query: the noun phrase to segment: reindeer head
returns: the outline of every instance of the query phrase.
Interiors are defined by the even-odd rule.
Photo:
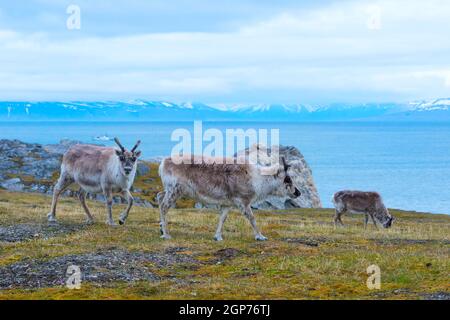
[[[395,220],[396,219],[392,216],[387,208],[383,208],[382,213],[377,215],[377,218],[384,228],[390,228]]]
[[[298,197],[302,194],[301,193],[297,187],[295,186],[291,177],[288,173],[288,171],[291,166],[286,163],[285,157],[281,157],[281,165],[279,170],[277,174],[278,179],[283,179],[283,185],[285,189],[286,190],[284,190],[289,197],[293,199]]]
[[[117,138],[113,139],[119,147],[121,149],[119,150],[116,149],[116,154],[119,158],[121,166],[120,167],[123,174],[128,175],[132,172],[136,165],[137,161],[141,154],[141,151],[136,151],[141,142],[140,140],[136,143],[134,147],[129,151],[126,150]]]

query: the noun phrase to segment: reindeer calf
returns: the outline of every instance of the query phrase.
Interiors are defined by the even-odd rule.
[[[335,193],[332,199],[336,210],[335,218],[334,221],[336,226],[338,224],[343,225],[341,217],[345,212],[360,213],[365,213],[364,227],[366,228],[368,223],[369,217],[371,218],[376,228],[377,226],[376,221],[383,225],[384,228],[390,228],[394,219],[393,217],[383,203],[381,196],[375,192],[368,192],[344,190]]]

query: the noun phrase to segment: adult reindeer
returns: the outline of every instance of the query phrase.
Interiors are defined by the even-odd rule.
[[[106,199],[107,217],[107,224],[111,225],[115,225],[112,215],[113,194],[117,193],[121,193],[127,200],[128,205],[125,211],[121,213],[119,223],[124,224],[128,216],[133,203],[133,198],[130,192],[136,174],[137,160],[141,154],[141,151],[136,151],[141,142],[139,140],[130,151],[126,150],[117,138],[114,139],[120,149],[90,145],[77,144],[73,146],[64,154],[62,162],[60,176],[54,188],[51,211],[48,215],[48,222],[55,222],[56,210],[57,202],[59,197],[72,183],[76,183],[80,186],[79,195],[79,199],[87,216],[87,223],[93,223],[94,220],[86,204],[85,198],[87,193],[103,193]]]
[[[170,239],[166,224],[166,213],[175,203],[178,198],[186,196],[207,204],[219,205],[221,212],[217,229],[214,239],[218,241],[222,240],[222,228],[228,214],[229,207],[237,207],[249,221],[254,231],[255,239],[262,241],[268,239],[260,233],[258,228],[250,205],[258,200],[264,199],[270,194],[286,195],[292,198],[298,197],[301,193],[294,184],[289,174],[289,166],[281,156],[281,164],[269,167],[248,163],[243,164],[233,163],[224,163],[213,158],[203,159],[201,164],[194,160],[188,164],[175,161],[171,158],[167,158],[162,161],[159,170],[163,185],[164,191],[158,194],[158,199],[160,206],[160,226],[163,239]]]

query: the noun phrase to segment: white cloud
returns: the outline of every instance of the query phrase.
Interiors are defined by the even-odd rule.
[[[0,95],[5,99],[32,99],[36,97],[101,98],[166,96],[173,99],[184,98],[195,100],[211,99],[240,101],[242,92],[251,92],[260,98],[260,102],[275,101],[277,97],[274,91],[306,92],[313,90],[324,93],[317,99],[346,100],[350,91],[364,92],[365,100],[382,99],[379,93],[386,93],[386,97],[409,98],[427,97],[431,94],[444,96],[449,95],[449,78],[450,31],[448,21],[450,14],[450,2],[435,0],[425,2],[416,1],[361,1],[339,2],[325,7],[289,11],[265,20],[248,24],[230,32],[196,32],[158,33],[116,37],[82,37],[83,33],[75,35],[68,31],[67,38],[56,38],[40,33],[26,34],[0,29]],[[383,28],[367,29],[371,5],[379,8]],[[293,94],[291,99],[298,99],[298,94]]]

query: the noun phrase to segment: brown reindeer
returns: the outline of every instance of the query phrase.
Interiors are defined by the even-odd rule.
[[[62,162],[60,176],[54,188],[51,210],[48,216],[48,222],[56,222],[56,208],[59,196],[72,184],[76,183],[80,186],[79,195],[79,199],[86,214],[88,223],[93,223],[93,218],[86,204],[85,198],[87,193],[103,193],[106,199],[107,217],[107,224],[111,225],[115,225],[112,216],[112,210],[113,194],[117,193],[121,193],[127,200],[128,205],[125,211],[121,213],[119,223],[124,225],[133,204],[133,198],[130,192],[130,189],[134,181],[137,164],[137,160],[142,152],[136,150],[141,142],[139,140],[129,152],[124,148],[117,138],[114,139],[120,149],[90,145],[86,145],[78,144],[73,146],[64,154]]]
[[[368,192],[344,190],[335,193],[332,199],[335,206],[336,212],[334,221],[336,226],[337,224],[343,225],[341,217],[345,212],[360,213],[365,214],[364,227],[366,228],[368,223],[369,217],[371,218],[375,227],[377,228],[377,220],[385,228],[391,227],[393,221],[395,220],[383,203],[381,196],[376,192]]]
[[[227,161],[207,159],[199,164],[195,160],[190,162],[191,164],[179,163],[182,161],[175,161],[171,158],[167,158],[162,161],[159,170],[164,189],[157,197],[160,204],[160,226],[162,238],[169,239],[166,222],[166,215],[168,211],[175,203],[178,198],[185,196],[195,199],[205,204],[212,204],[220,207],[220,217],[214,240],[222,241],[222,229],[230,207],[236,206],[249,221],[254,231],[255,239],[261,241],[268,239],[260,233],[258,228],[250,205],[256,201],[265,199],[269,194],[280,194],[289,196],[293,198],[300,196],[300,192],[295,186],[288,172],[290,167],[282,157],[282,166],[266,167],[248,163],[243,164],[231,163]]]

